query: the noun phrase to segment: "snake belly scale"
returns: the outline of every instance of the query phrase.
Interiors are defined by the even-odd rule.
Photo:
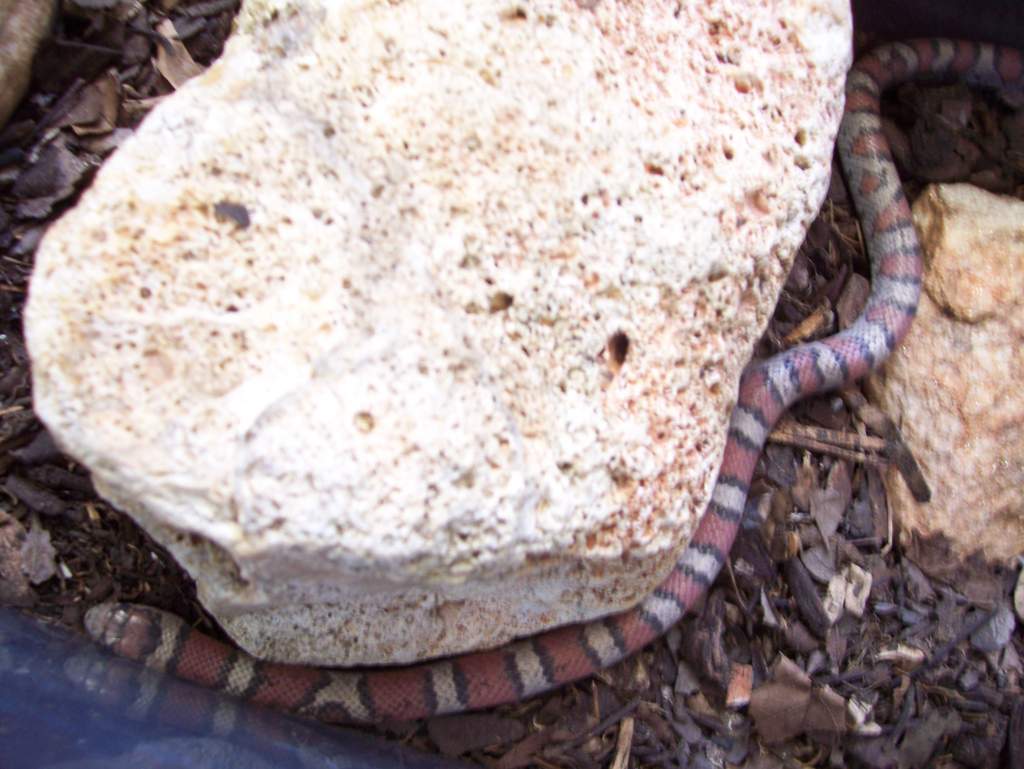
[[[603,619],[555,629],[499,648],[401,668],[370,670],[337,670],[262,662],[206,636],[170,614],[143,605],[105,604],[91,608],[86,616],[86,629],[98,643],[148,666],[247,700],[329,721],[362,723],[411,719],[475,709],[521,700],[590,675],[640,650],[678,621],[701,599],[725,562],[740,525],[755,466],[770,429],[791,404],[802,398],[841,387],[865,375],[882,362],[904,336],[912,321],[921,289],[922,259],[909,208],[881,127],[880,96],[887,87],[916,78],[959,78],[976,85],[1021,89],[1024,58],[1018,49],[932,38],[885,45],[858,61],[847,80],[845,111],[838,138],[838,150],[865,237],[872,273],[872,291],[862,314],[850,328],[826,339],[802,345],[749,365],[742,376],[720,472],[708,506],[692,538],[667,578],[636,608]]]

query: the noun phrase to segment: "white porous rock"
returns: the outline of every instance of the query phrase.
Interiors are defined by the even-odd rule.
[[[267,659],[328,664],[399,662],[493,645],[557,625],[633,606],[666,575],[704,510],[717,472],[740,372],[771,312],[793,255],[826,190],[850,47],[850,9],[840,0],[596,3],[424,0],[353,2],[247,0],[222,59],[158,107],[102,171],[78,206],[50,230],[39,252],[26,316],[38,411],[61,445],[90,468],[99,491],[162,542],[197,580],[200,599],[241,646]]]
[[[880,374],[870,380],[871,395],[900,423],[903,435],[933,491],[929,503],[917,503],[895,470],[888,472],[886,480],[889,502],[902,527],[922,535],[945,534],[956,553],[964,557],[976,551],[993,560],[1007,560],[1024,552],[1024,373],[1024,201],[999,196],[965,184],[929,186],[914,204],[913,214],[926,258],[924,290],[913,327]]]

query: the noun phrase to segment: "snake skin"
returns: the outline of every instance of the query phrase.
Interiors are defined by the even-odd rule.
[[[721,568],[739,530],[754,469],[771,427],[796,400],[851,384],[881,363],[904,336],[915,314],[921,286],[922,259],[908,204],[880,125],[880,95],[885,88],[915,78],[959,78],[973,84],[1016,90],[1022,82],[1022,56],[1019,50],[974,43],[927,39],[883,46],[859,61],[848,76],[845,112],[838,138],[838,150],[867,244],[873,280],[872,292],[862,314],[850,328],[829,338],[796,347],[750,365],[743,373],[720,472],[709,505],[688,545],[666,580],[634,609],[595,621],[556,629],[495,649],[407,667],[364,671],[323,669],[262,662],[197,632],[172,615],[144,606],[107,604],[92,608],[86,615],[87,630],[101,645],[153,668],[260,703],[339,723],[413,719],[481,708],[521,700],[587,676],[640,650],[678,621],[702,598]]]

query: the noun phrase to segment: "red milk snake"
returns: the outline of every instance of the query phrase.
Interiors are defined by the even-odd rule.
[[[488,707],[523,699],[590,675],[631,655],[657,638],[696,605],[719,573],[740,527],[751,478],[768,433],[779,417],[798,399],[841,387],[863,376],[880,364],[904,336],[915,313],[921,285],[922,258],[910,211],[881,128],[879,94],[889,86],[920,77],[956,77],[978,85],[1021,88],[1023,56],[1018,50],[983,44],[927,39],[883,46],[858,62],[847,79],[845,115],[838,135],[838,149],[865,236],[874,286],[863,313],[850,328],[829,338],[795,347],[748,366],[742,377],[718,479],[709,504],[690,543],[665,581],[634,609],[585,624],[562,627],[495,649],[402,668],[362,671],[332,670],[261,662],[201,634],[170,614],[142,606],[103,604],[86,613],[87,630],[100,644],[151,667],[254,702],[336,722],[363,722],[417,718]]]

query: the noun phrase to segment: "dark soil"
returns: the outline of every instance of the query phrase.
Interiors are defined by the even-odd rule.
[[[382,726],[377,731],[411,746],[502,769],[522,767],[780,767],[784,766],[989,767],[1024,765],[1024,697],[1021,692],[1023,641],[1012,606],[1017,573],[1004,566],[952,559],[943,543],[893,535],[881,477],[895,439],[881,416],[855,389],[803,403],[767,446],[750,500],[768,523],[745,529],[701,611],[641,654],[586,681],[525,703],[489,712]],[[52,38],[37,57],[33,87],[0,138],[0,601],[81,633],[83,611],[104,599],[138,601],[167,609],[214,633],[220,633],[198,606],[191,581],[169,556],[128,519],[95,495],[87,470],[59,452],[32,411],[30,372],[22,331],[22,310],[35,249],[46,226],[76,202],[97,169],[189,66],[209,64],[221,52],[237,2],[150,0],[131,18],[112,3],[107,10],[66,5]],[[993,96],[954,86],[906,86],[888,98],[891,138],[912,199],[927,181],[957,179],[1020,197],[1024,191],[1024,119]],[[854,316],[863,302],[868,273],[858,228],[837,170],[828,200],[809,231],[758,355],[831,332]],[[826,583],[837,575],[873,578],[860,617],[848,610],[833,622],[825,611]],[[184,50],[166,39],[168,18],[184,39]],[[906,464],[908,482],[927,486]]]

